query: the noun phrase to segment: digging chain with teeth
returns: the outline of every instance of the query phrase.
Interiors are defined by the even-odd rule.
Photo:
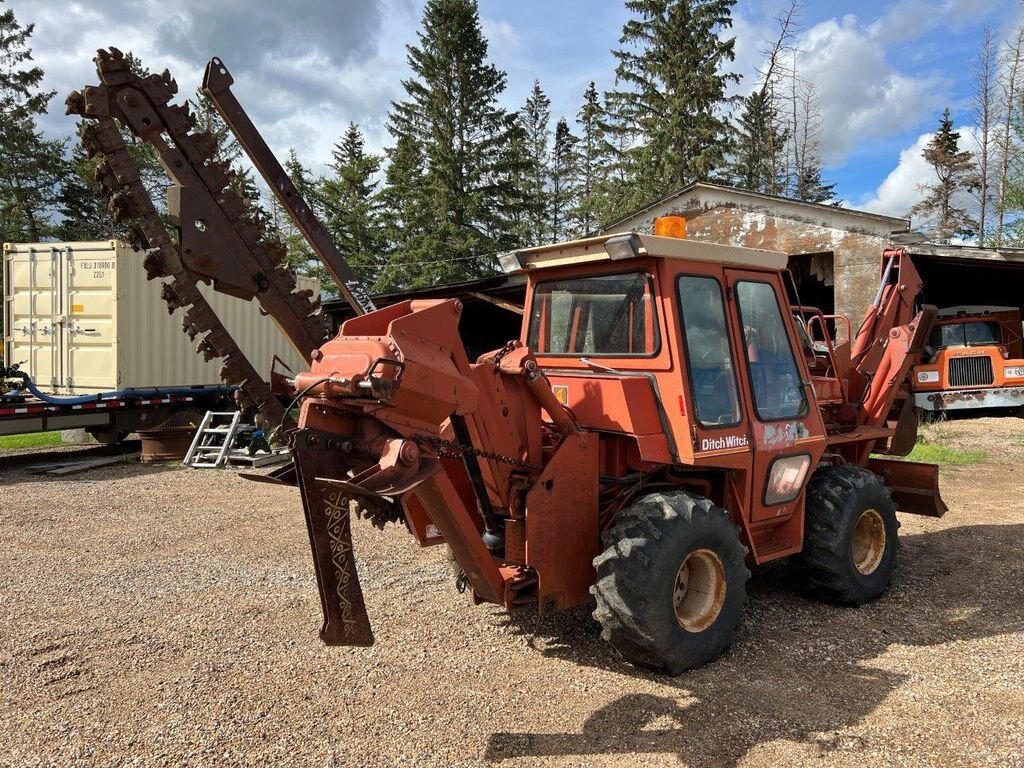
[[[99,50],[95,60],[101,83],[68,95],[67,112],[85,117],[80,137],[88,157],[102,157],[95,176],[107,196],[108,209],[116,222],[130,224],[130,242],[134,249],[148,251],[144,264],[149,280],[168,278],[160,291],[170,313],[184,307],[183,329],[193,341],[200,336],[196,350],[206,360],[221,359],[221,380],[240,389],[236,396],[242,409],[255,405],[268,425],[280,424],[286,415],[282,406],[260,374],[251,365],[198,288],[199,281],[210,282],[210,276],[197,273],[186,264],[144,186],[138,167],[128,152],[120,129],[126,127],[157,150],[161,164],[177,185],[188,188],[189,202],[221,226],[217,231],[228,235],[216,242],[217,255],[198,254],[195,264],[213,262],[237,279],[241,270],[243,286],[227,281],[230,293],[247,298],[255,295],[307,361],[327,337],[327,326],[318,300],[311,300],[311,291],[296,291],[295,275],[281,263],[287,250],[279,240],[269,237],[263,215],[230,186],[235,180],[228,163],[214,161],[220,147],[217,138],[208,132],[197,132],[188,104],[168,104],[178,88],[168,72],[140,78],[130,70],[128,61],[118,49]]]
[[[431,448],[440,456],[461,459],[470,454],[477,457],[512,466],[535,471],[542,471],[543,467],[526,462],[514,457],[508,456],[462,444],[436,436],[418,436],[411,439],[420,446],[427,446]]]

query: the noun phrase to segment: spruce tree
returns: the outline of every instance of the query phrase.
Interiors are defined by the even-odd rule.
[[[577,146],[579,139],[573,135],[565,118],[558,120],[555,130],[551,164],[551,184],[550,199],[551,221],[550,231],[552,242],[569,239],[579,233],[575,220],[575,212],[578,208],[578,167]]]
[[[366,153],[363,135],[354,121],[333,149],[329,175],[319,184],[319,195],[324,211],[325,225],[336,246],[352,267],[367,284],[372,284],[382,265],[384,241],[381,225],[377,175],[380,170],[382,157]]]
[[[777,195],[785,191],[787,179],[784,173],[784,156],[789,133],[781,124],[777,110],[767,89],[759,89],[744,98],[742,111],[737,119],[736,148],[730,170],[734,184],[749,190]]]
[[[286,248],[285,263],[301,275],[312,277],[319,280],[325,289],[330,289],[329,278],[306,240],[287,212],[269,189],[266,194],[261,196],[266,202],[266,210],[268,230],[283,241]],[[310,172],[301,162],[294,148],[290,148],[284,165],[284,169],[290,180],[304,200],[318,214],[315,195],[315,183]]]
[[[949,108],[946,108],[941,118],[938,130],[923,151],[922,155],[935,171],[936,182],[920,187],[926,196],[909,212],[911,216],[924,217],[929,225],[926,231],[936,239],[947,240],[956,235],[971,236],[976,232],[978,225],[961,202],[961,198],[964,193],[973,191],[979,184],[977,169],[970,152],[959,150],[960,133],[954,130]]]
[[[506,85],[506,75],[487,61],[488,44],[482,32],[476,0],[427,0],[417,45],[409,45],[407,59],[414,76],[402,82],[407,98],[392,105],[388,127],[397,144],[410,141],[422,149],[424,161],[423,189],[391,189],[388,196],[403,210],[410,208],[408,201],[424,205],[430,220],[430,236],[400,237],[407,244],[400,260],[415,266],[405,271],[405,280],[386,268],[387,281],[399,280],[408,287],[459,280],[487,274],[494,269],[496,253],[515,244],[505,214],[508,200],[514,193],[509,183],[508,145],[513,119],[496,102]]]
[[[796,180],[796,199],[807,202],[816,203],[824,203],[831,202],[836,206],[840,205],[839,201],[834,201],[836,183],[823,182],[822,177],[822,169],[819,163],[815,162],[803,167]]]
[[[123,238],[127,235],[125,226],[115,222],[103,202],[102,191],[94,176],[98,158],[87,158],[81,145],[76,142],[72,148],[72,154],[65,172],[58,200],[57,210],[61,218],[54,234],[62,241],[85,241]]]
[[[503,218],[506,235],[512,247],[525,246],[538,243],[533,234],[536,228],[537,208],[532,194],[536,173],[536,166],[525,127],[518,117],[514,122],[508,138],[505,154],[505,174],[504,181],[508,193],[502,196],[499,209],[500,213]]]
[[[525,200],[526,212],[529,223],[528,241],[531,245],[545,242],[550,231],[551,192],[549,186],[551,171],[550,145],[551,135],[550,126],[550,100],[543,91],[536,79],[519,117],[525,134],[528,167],[526,175]]]
[[[389,161],[380,200],[386,217],[383,232],[386,243],[387,258],[374,285],[374,292],[382,292],[413,284],[426,284],[430,277],[423,272],[424,266],[421,262],[430,260],[423,254],[428,254],[432,246],[431,210],[429,202],[429,191],[426,187],[426,162],[424,150],[417,140],[409,135],[398,137],[394,147],[387,151]]]
[[[31,64],[32,58],[29,42],[35,25],[20,26],[11,8],[0,12],[0,242],[38,241],[52,234],[50,215],[58,202],[61,178],[66,168],[63,155],[65,141],[45,140],[35,120],[45,112],[55,92],[40,90],[44,70]]]
[[[605,208],[607,175],[610,158],[610,148],[605,127],[605,110],[593,80],[583,94],[583,102],[576,119],[580,133],[577,152],[578,187],[576,208],[573,215],[578,227],[578,234],[582,236],[594,233],[600,226]]]
[[[710,178],[723,168],[729,149],[731,131],[723,111],[729,101],[726,92],[729,82],[738,82],[740,76],[727,70],[733,60],[735,39],[723,37],[732,24],[731,9],[736,0],[628,0],[625,7],[636,16],[624,24],[619,49],[613,52],[618,61],[616,72],[618,89],[609,94],[620,131],[638,130],[643,153],[632,153],[639,160],[640,184],[649,197],[664,195],[688,183]]]

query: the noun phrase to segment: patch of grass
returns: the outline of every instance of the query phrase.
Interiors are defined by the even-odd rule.
[[[57,431],[15,435],[0,437],[0,450],[4,450],[43,447],[61,444],[61,433]]]
[[[966,465],[978,463],[987,459],[988,454],[983,451],[960,450],[944,445],[927,442],[922,440],[917,443],[912,451],[904,460],[945,465]]]

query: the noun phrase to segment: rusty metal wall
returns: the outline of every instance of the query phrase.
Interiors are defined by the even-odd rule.
[[[204,361],[181,329],[181,309],[170,317],[160,296],[160,281],[147,281],[142,256],[116,240],[85,243],[48,243],[4,244],[5,298],[5,358],[13,362],[28,360],[25,368],[44,390],[62,394],[154,387],[219,385],[220,360]],[[202,291],[257,371],[268,377],[273,356],[278,354],[292,369],[303,370],[307,365],[271,319],[260,314],[258,304],[229,297],[203,285]],[[299,278],[299,288],[319,289],[314,280]],[[61,285],[54,292],[49,289],[54,281]]]
[[[747,207],[731,204],[695,206],[692,200],[680,200],[649,210],[644,215],[621,225],[626,229],[647,232],[653,231],[653,220],[658,216],[679,213],[687,217],[687,234],[689,238],[724,244],[781,251],[791,254],[816,254],[819,261],[818,270],[828,272],[828,264],[822,263],[831,256],[831,273],[836,313],[847,315],[856,327],[877,291],[881,253],[891,242],[884,222],[872,231],[871,226],[847,230],[838,222],[828,222],[828,210],[817,219],[799,219],[773,212],[769,206]]]
[[[692,238],[743,246],[778,250],[791,254],[832,254],[832,277],[836,312],[849,316],[856,326],[877,292],[881,253],[891,242],[888,235],[849,231],[775,216],[763,211],[746,210],[738,208],[716,208],[688,221],[688,235]]]

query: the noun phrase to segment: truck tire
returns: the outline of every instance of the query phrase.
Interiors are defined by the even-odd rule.
[[[739,532],[726,511],[705,498],[684,492],[647,495],[622,512],[603,536],[604,552],[593,561],[598,575],[591,592],[597,600],[593,616],[602,626],[602,635],[625,659],[639,666],[675,676],[714,659],[728,647],[741,620],[746,597],[746,583],[750,575],[745,563],[746,548],[739,541]]]
[[[816,597],[841,604],[859,605],[879,597],[888,587],[896,560],[899,523],[891,493],[880,477],[860,466],[845,464],[818,469],[808,483],[805,512],[805,533],[803,551],[792,561],[805,589]]]

